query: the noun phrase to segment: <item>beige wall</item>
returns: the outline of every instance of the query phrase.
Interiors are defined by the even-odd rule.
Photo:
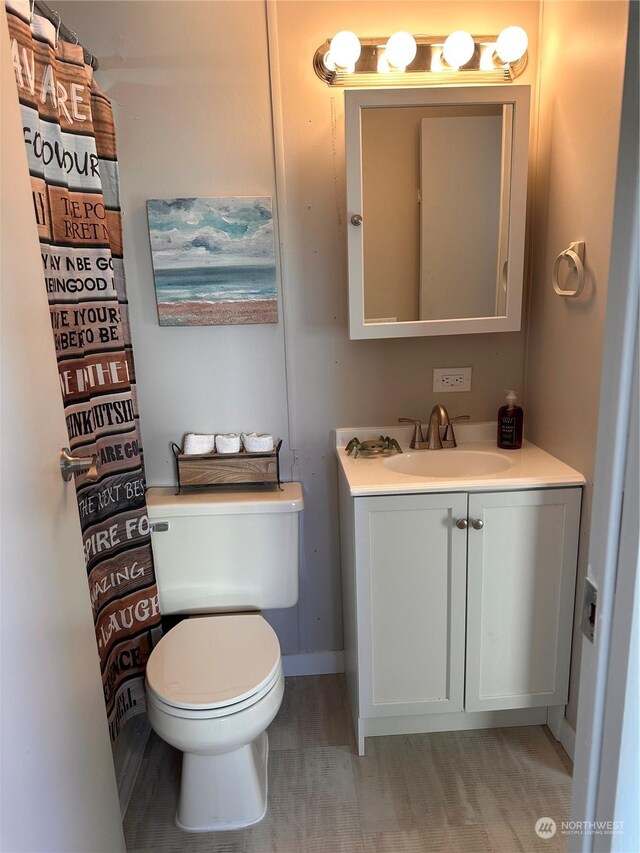
[[[277,33],[270,29],[276,52],[275,65],[281,84],[273,95],[281,113],[281,184],[279,203],[284,220],[282,232],[290,361],[288,376],[292,439],[297,451],[299,475],[305,486],[305,593],[301,600],[301,642],[306,649],[341,648],[340,581],[335,463],[332,455],[331,430],[338,426],[384,425],[394,423],[399,416],[426,418],[438,396],[431,393],[433,367],[473,366],[473,392],[447,396],[446,403],[452,414],[468,413],[479,420],[495,418],[505,387],[523,387],[523,337],[521,333],[375,341],[348,340],[344,165],[343,92],[326,86],[314,74],[311,61],[314,51],[330,34],[347,27],[364,36],[387,34],[402,28],[415,32],[445,33],[463,27],[477,33],[493,33],[514,22],[523,26],[531,36],[530,63],[520,82],[535,84],[538,3],[366,2],[287,2],[275,2]]]
[[[545,0],[542,5],[539,143],[535,192],[534,259],[530,314],[525,416],[528,436],[532,441],[581,471],[587,479],[582,525],[570,698],[567,716],[575,726],[581,639],[578,626],[583,583],[586,572],[599,397],[599,386],[608,277],[627,22],[627,2],[560,2]],[[556,255],[575,240],[585,240],[587,281],[582,297],[572,300],[556,296],[551,286],[550,274]]]

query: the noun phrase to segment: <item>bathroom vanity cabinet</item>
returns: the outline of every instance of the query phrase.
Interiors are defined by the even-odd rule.
[[[546,722],[547,709],[567,702],[581,497],[581,487],[395,494],[354,497],[341,470],[341,524],[346,672],[361,755],[366,735],[429,731]]]

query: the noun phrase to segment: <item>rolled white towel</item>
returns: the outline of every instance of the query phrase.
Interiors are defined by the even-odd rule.
[[[184,436],[183,450],[183,454],[188,455],[213,453],[215,448],[215,434],[203,434],[189,433]]]
[[[240,451],[240,436],[231,432],[230,434],[219,434],[215,436],[216,450],[217,452],[222,454],[227,453],[236,453]]]
[[[250,434],[242,434],[243,443],[246,451],[251,452],[265,452],[272,451],[274,447],[274,443],[273,436],[268,434],[258,434],[254,432]]]

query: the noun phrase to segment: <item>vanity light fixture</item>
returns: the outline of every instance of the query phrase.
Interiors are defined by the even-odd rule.
[[[388,37],[374,38],[360,38],[352,31],[341,31],[318,47],[313,58],[313,66],[318,77],[331,86],[349,87],[410,86],[414,85],[510,83],[520,75],[526,66],[528,41],[526,33],[521,27],[509,26],[497,36],[474,36],[462,30],[455,31],[448,36],[415,36],[402,30]]]

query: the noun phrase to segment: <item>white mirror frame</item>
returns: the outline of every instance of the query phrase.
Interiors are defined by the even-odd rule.
[[[530,88],[527,84],[503,86],[451,86],[420,89],[382,89],[354,90],[345,92],[345,114],[349,295],[349,326],[351,339],[369,339],[519,331],[521,326],[524,263],[529,134]],[[360,218],[361,225],[352,224],[352,217],[361,217],[363,212],[362,149],[361,113],[363,109],[387,107],[454,106],[469,105],[511,105],[513,118],[511,154],[511,177],[509,206],[506,306],[505,315],[499,316],[394,322],[364,322],[364,228],[367,224]]]

